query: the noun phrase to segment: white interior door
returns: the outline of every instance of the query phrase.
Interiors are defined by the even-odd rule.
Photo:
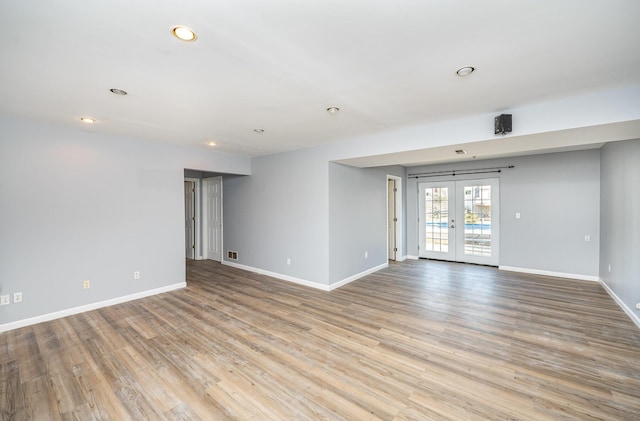
[[[204,197],[203,202],[204,224],[204,239],[203,243],[204,253],[204,258],[214,260],[220,262],[222,257],[222,177],[207,178],[203,180],[203,185]]]
[[[444,260],[491,265],[499,265],[499,179],[479,179],[443,182],[419,183],[420,246],[419,251],[420,257]]]
[[[195,183],[190,181],[185,181],[184,184],[185,219],[185,254],[186,258],[193,259],[195,258]]]

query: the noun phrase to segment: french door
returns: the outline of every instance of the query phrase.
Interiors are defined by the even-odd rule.
[[[498,266],[499,259],[499,178],[488,179],[466,180],[442,182],[419,183],[419,239],[420,243],[419,252],[420,257]]]

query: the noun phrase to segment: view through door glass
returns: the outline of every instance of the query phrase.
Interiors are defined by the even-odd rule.
[[[492,226],[491,215],[491,184],[485,185],[466,185],[463,187],[464,195],[464,255],[491,257],[491,230]]]
[[[449,187],[432,187],[430,188],[425,188],[425,241],[426,250],[447,253],[449,250]]]

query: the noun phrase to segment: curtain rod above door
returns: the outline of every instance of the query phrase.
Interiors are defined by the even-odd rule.
[[[482,168],[474,169],[452,170],[446,170],[422,173],[408,174],[408,178],[420,178],[435,177],[446,176],[469,175],[475,174],[496,173],[500,173],[504,169],[511,169],[516,167],[513,164],[508,166],[498,167]]]

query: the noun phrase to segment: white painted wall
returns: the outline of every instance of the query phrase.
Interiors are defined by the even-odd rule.
[[[631,121],[640,119],[640,85],[632,85],[563,98],[547,98],[535,103],[519,105],[505,104],[505,108],[494,110],[481,114],[432,122],[396,129],[382,130],[374,134],[350,139],[344,142],[337,142],[326,146],[327,158],[332,161],[406,151],[414,151],[428,148],[465,143],[486,141],[495,139],[494,130],[494,117],[502,113],[513,113],[513,131],[508,137],[522,136]],[[553,137],[545,139],[545,147],[554,148]]]
[[[90,128],[70,129],[16,118],[2,117],[0,121],[0,278],[0,294],[23,293],[23,302],[0,307],[0,327],[8,323],[182,283],[185,279],[183,168],[191,168],[245,174],[250,173],[250,160],[240,156],[216,153],[204,148],[189,149],[134,139],[93,133]],[[82,280],[91,280],[91,289],[82,290]],[[133,271],[141,271],[141,279],[133,281]]]

